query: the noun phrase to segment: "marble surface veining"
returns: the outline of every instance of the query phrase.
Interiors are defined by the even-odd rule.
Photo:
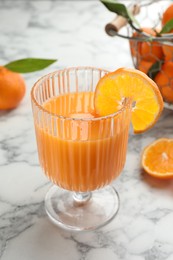
[[[173,138],[173,111],[165,109],[159,121],[153,129],[142,135],[135,135],[131,132],[130,134],[126,165],[120,177],[113,183],[120,195],[121,203],[120,211],[114,220],[106,226],[93,232],[73,233],[62,230],[54,226],[47,218],[44,208],[44,197],[51,184],[41,171],[38,161],[30,101],[30,90],[33,84],[40,76],[60,68],[72,66],[87,65],[106,68],[112,70],[122,66],[132,67],[132,63],[130,58],[128,42],[124,39],[108,37],[104,31],[105,24],[113,18],[114,14],[107,11],[99,1],[18,1],[0,0],[0,64],[5,64],[10,61],[21,58],[28,57],[57,58],[58,62],[43,71],[23,75],[27,85],[27,92],[24,99],[18,108],[9,112],[0,112],[0,260],[45,260],[49,259],[74,260],[114,260],[173,260],[173,181],[160,181],[146,175],[140,168],[140,157],[142,149],[156,138],[167,137]]]

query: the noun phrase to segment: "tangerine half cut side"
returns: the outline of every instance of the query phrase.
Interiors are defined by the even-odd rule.
[[[165,179],[173,178],[173,139],[162,138],[155,141],[145,148],[142,154],[142,166],[144,169],[148,174],[158,178]]]

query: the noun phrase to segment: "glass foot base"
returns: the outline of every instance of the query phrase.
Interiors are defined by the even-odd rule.
[[[119,207],[119,197],[117,191],[111,186],[106,186],[105,188],[91,192],[91,198],[89,192],[88,198],[82,203],[75,199],[74,193],[61,189],[56,186],[52,186],[48,192],[45,199],[45,205],[46,211],[51,221],[58,226],[70,230],[77,231],[81,231],[92,230],[102,226],[106,224],[117,214]]]

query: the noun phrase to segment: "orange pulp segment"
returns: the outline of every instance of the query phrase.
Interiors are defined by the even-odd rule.
[[[113,72],[107,74],[100,79],[96,87],[94,100],[96,113],[100,116],[105,116],[116,112],[123,108],[123,105],[125,98],[130,98],[132,101],[132,122],[133,128],[135,133],[141,133],[147,130],[153,126],[159,117],[163,108],[163,100],[159,90],[155,82],[149,78],[146,74],[138,70],[125,68],[121,68]]]
[[[142,155],[142,165],[145,171],[152,176],[164,179],[173,178],[173,139],[170,139],[162,138],[155,141],[145,148]]]

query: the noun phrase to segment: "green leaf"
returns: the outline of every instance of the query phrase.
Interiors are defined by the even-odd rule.
[[[173,28],[173,19],[170,20],[165,24],[160,33],[161,34],[165,33],[169,33]]]
[[[30,58],[25,58],[27,59],[22,59],[11,62],[3,66],[10,70],[14,72],[23,73],[28,73],[38,71],[43,69],[47,67],[53,63],[57,61],[58,60],[48,59]]]
[[[131,21],[136,24],[139,28],[141,27],[138,21],[137,20],[127,8],[127,12],[129,16]]]
[[[119,15],[127,19],[128,23],[130,20],[131,24],[133,22],[135,23],[140,27],[139,23],[137,21],[130,11],[128,10],[124,4],[120,3],[115,0],[100,0],[106,7],[109,11],[114,12],[118,15]]]
[[[119,15],[124,17],[124,18],[128,19],[132,20],[131,19],[128,13],[125,5],[117,2],[116,0],[101,0],[102,3],[106,6],[109,11],[114,12]]]
[[[147,74],[150,78],[154,80],[155,77],[160,70],[161,72],[161,69],[163,62],[164,61],[160,60],[156,62],[155,62],[149,69]]]

